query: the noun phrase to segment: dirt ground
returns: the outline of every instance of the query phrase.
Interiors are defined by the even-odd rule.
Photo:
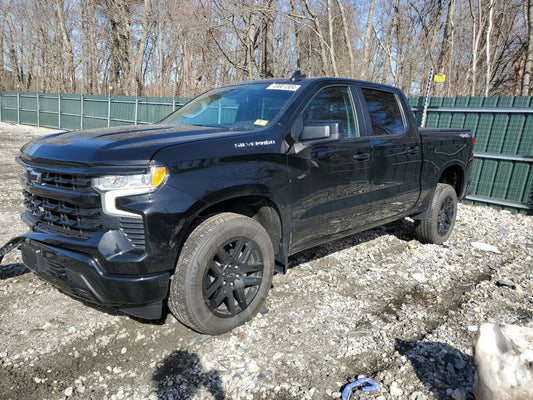
[[[169,313],[160,321],[148,323],[125,316],[111,309],[91,305],[69,298],[25,269],[18,251],[11,252],[0,265],[0,399],[319,399],[340,398],[344,385],[362,376],[371,377],[380,387],[374,392],[353,391],[350,399],[474,399],[471,390],[475,377],[472,350],[478,326],[485,321],[533,326],[533,217],[489,208],[460,205],[455,231],[445,246],[425,245],[415,240],[410,221],[404,220],[300,253],[291,258],[292,267],[287,274],[275,276],[266,306],[256,318],[238,329],[217,337],[201,335],[181,325]],[[14,160],[20,147],[28,140],[52,131],[0,123],[0,245],[27,230],[19,216],[22,210],[19,179],[22,169]],[[497,248],[488,251],[475,243],[489,244]]]

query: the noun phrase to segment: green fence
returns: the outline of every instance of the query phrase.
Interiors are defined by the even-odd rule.
[[[531,212],[533,211],[533,97],[519,97],[501,96],[499,97],[477,97],[431,98],[426,121],[426,127],[470,129],[476,139],[475,149],[475,159],[471,176],[472,183],[470,200],[493,204]],[[409,100],[411,104],[417,111],[416,115],[420,121],[423,98]]]
[[[59,129],[73,130],[98,128],[131,124],[142,124],[158,122],[165,116],[185,104],[188,99],[180,98],[139,97],[84,95],[48,94],[9,92],[0,92],[0,121],[7,121]]]
[[[529,213],[533,212],[533,97],[487,97],[430,98],[426,127],[471,129],[476,139],[475,158],[472,173],[471,200],[525,211]],[[160,98],[140,97],[46,94],[7,92],[0,92],[0,120],[53,128],[71,130],[156,122],[188,101],[184,98]],[[409,99],[417,118],[421,120],[424,98]]]

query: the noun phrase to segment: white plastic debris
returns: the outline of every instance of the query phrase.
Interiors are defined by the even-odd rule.
[[[497,254],[501,254],[501,251],[495,246],[481,242],[472,242],[471,244],[473,247],[483,251],[496,253]]]
[[[513,325],[502,325],[486,323],[480,326],[478,338],[475,347],[475,359],[478,377],[473,389],[476,400],[533,400],[533,328],[521,327]]]
[[[416,281],[420,283],[424,283],[427,282],[427,279],[423,273],[418,272],[413,274],[412,273],[412,278]]]

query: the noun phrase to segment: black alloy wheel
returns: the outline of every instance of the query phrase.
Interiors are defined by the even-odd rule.
[[[438,220],[438,232],[440,236],[445,236],[450,230],[454,222],[455,218],[455,214],[456,204],[451,196],[447,196],[443,202],[441,207],[439,211]]]
[[[258,293],[258,289],[262,281],[264,265],[258,245],[253,241],[243,237],[239,237],[230,240],[218,248],[215,255],[209,263],[204,274],[202,289],[203,297],[209,309],[215,315],[222,318],[227,318],[237,315],[248,307]]]

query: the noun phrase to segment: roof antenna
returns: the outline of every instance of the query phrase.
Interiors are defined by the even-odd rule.
[[[290,78],[290,81],[299,81],[307,77],[305,76],[307,75],[302,74],[300,70],[296,70],[292,75]]]

